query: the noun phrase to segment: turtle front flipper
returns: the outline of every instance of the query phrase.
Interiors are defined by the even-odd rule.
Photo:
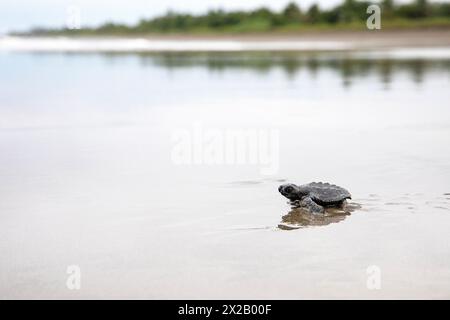
[[[320,206],[309,197],[304,197],[300,202],[300,206],[305,208],[311,212],[312,213],[324,213],[324,207]]]

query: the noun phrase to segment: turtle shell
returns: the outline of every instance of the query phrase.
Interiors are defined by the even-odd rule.
[[[324,204],[325,205],[338,203],[346,199],[351,199],[351,194],[345,189],[339,186],[327,183],[317,182],[313,182],[303,186],[309,188],[310,192],[309,196],[316,202],[320,204]]]

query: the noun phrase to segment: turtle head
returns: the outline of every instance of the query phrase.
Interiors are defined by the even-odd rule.
[[[293,184],[284,184],[280,186],[279,186],[278,190],[281,194],[287,198],[292,201],[298,200],[302,199],[301,198],[300,188],[297,185]]]

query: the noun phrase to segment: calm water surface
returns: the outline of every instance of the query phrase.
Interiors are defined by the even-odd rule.
[[[338,53],[268,54],[235,53],[163,54],[108,54],[14,53],[0,52],[0,257],[0,298],[243,298],[292,299],[315,298],[450,298],[450,57],[386,57],[382,55]],[[205,132],[249,129],[277,133],[279,140],[271,142],[273,175],[264,174],[260,164],[178,164],[173,160],[174,132],[193,133],[199,128]],[[281,181],[300,183],[326,180],[346,187],[353,195],[351,215],[299,219],[276,190]],[[73,292],[66,287],[68,265],[79,265],[82,273],[81,289]],[[370,265],[381,269],[381,290],[369,290],[366,284]],[[296,224],[299,229],[287,230],[277,228],[281,221]]]

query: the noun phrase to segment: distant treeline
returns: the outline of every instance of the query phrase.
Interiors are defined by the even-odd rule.
[[[405,4],[398,4],[391,0],[384,0],[380,2],[345,0],[342,4],[330,9],[322,9],[316,3],[305,9],[292,2],[279,12],[276,12],[264,7],[249,11],[234,11],[212,10],[202,15],[183,14],[170,11],[165,15],[150,19],[144,19],[131,27],[123,24],[107,23],[97,28],[85,28],[77,30],[61,29],[35,29],[30,33],[35,34],[133,34],[160,33],[211,32],[249,32],[268,31],[280,29],[291,30],[301,29],[303,27],[320,27],[346,25],[364,25],[369,15],[365,12],[370,4],[380,4],[382,23],[393,21],[402,21],[403,26],[414,25],[421,21],[438,21],[437,25],[450,25],[450,3],[431,3],[426,0],[415,0],[411,3]]]

